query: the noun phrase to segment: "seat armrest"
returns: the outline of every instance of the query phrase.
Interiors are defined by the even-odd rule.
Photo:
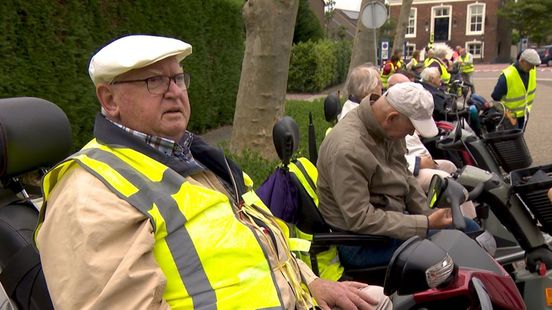
[[[391,240],[389,237],[376,235],[362,234],[358,234],[347,232],[332,232],[330,233],[320,233],[313,235],[311,247],[325,247],[335,245],[354,245],[358,246],[363,245],[375,245],[373,244],[382,245],[387,243]]]

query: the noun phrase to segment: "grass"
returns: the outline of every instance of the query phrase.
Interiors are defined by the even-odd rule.
[[[296,153],[296,157],[305,157],[309,158],[308,147],[308,134],[309,112],[312,112],[317,144],[319,146],[327,129],[331,124],[325,121],[323,107],[323,99],[318,99],[312,102],[306,101],[301,101],[295,100],[287,101],[285,106],[286,114],[294,119],[298,125],[300,133],[299,147]],[[255,188],[262,184],[267,177],[272,173],[279,163],[278,161],[269,161],[264,159],[259,155],[253,152],[249,152],[240,155],[232,154],[226,151],[227,155],[233,160],[237,162],[240,167],[253,179]],[[223,145],[224,150],[229,149]]]

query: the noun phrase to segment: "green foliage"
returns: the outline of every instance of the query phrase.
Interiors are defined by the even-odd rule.
[[[513,28],[519,31],[521,37],[529,37],[530,40],[539,44],[543,43],[548,36],[552,34],[552,29],[550,26],[550,19],[547,13],[548,12],[552,11],[552,0],[530,0],[518,1],[508,0],[506,4],[498,12],[498,14],[510,20]]]
[[[344,81],[346,77],[351,55],[351,47],[350,42],[340,41],[321,40],[316,43],[312,41],[302,42],[294,45],[292,49],[288,79],[288,90],[292,91],[311,92],[315,92],[320,91],[330,86],[338,84]]]
[[[309,158],[308,151],[308,122],[309,112],[313,113],[313,123],[315,128],[317,145],[319,147],[325,135],[326,130],[330,127],[330,123],[326,122],[324,118],[323,105],[323,99],[319,99],[312,102],[306,101],[286,101],[286,114],[294,118],[298,125],[300,134],[300,138],[298,150],[295,155],[299,157],[303,156]],[[272,173],[279,163],[279,161],[268,161],[264,159],[259,155],[251,152],[246,152],[241,155],[237,155],[230,153],[225,147],[225,153],[233,160],[253,179],[255,188],[261,185],[268,176]]]
[[[314,41],[318,41],[324,37],[324,32],[320,22],[309,6],[308,0],[300,0],[299,5],[295,26],[294,32],[293,43],[305,42],[310,40]]]
[[[85,2],[78,0],[55,1],[39,0],[33,1],[7,0],[0,3],[1,18],[0,23],[4,38],[0,42],[0,52],[3,56],[0,60],[0,97],[33,96],[52,101],[62,108],[68,116],[72,125],[74,149],[79,148],[91,138],[94,116],[99,110],[94,87],[88,76],[88,64],[91,56],[107,43],[116,38],[129,34],[149,34],[176,37],[193,45],[193,54],[183,62],[184,69],[191,73],[192,79],[189,95],[193,113],[189,128],[193,131],[202,131],[210,127],[232,122],[244,48],[244,33],[241,12],[242,1],[216,0],[209,1],[197,0],[168,0],[163,2],[142,0],[130,1],[89,0]]]

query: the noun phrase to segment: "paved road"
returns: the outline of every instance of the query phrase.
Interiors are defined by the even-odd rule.
[[[525,138],[533,159],[533,165],[541,165],[552,164],[552,71],[552,67],[546,67],[542,66],[537,69],[537,88],[534,105],[526,131]],[[490,65],[476,65],[477,70],[474,74],[473,78],[477,93],[489,99],[501,70],[507,66],[507,64],[494,64]]]

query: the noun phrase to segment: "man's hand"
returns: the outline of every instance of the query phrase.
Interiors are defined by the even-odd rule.
[[[379,298],[379,295],[374,297],[362,292],[361,289],[368,287],[368,285],[363,283],[350,281],[336,282],[326,280],[318,278],[313,281],[309,284],[309,288],[319,307],[324,310],[330,310],[333,306],[343,310],[356,309],[374,309],[379,302],[376,298]]]
[[[434,161],[430,155],[425,155],[427,156],[421,156],[420,159],[420,168],[425,169],[434,169],[438,168],[438,166],[436,162]]]
[[[434,212],[428,216],[428,220],[429,228],[431,229],[435,229],[446,228],[446,227],[451,225],[452,223],[452,218],[451,214],[450,209],[446,208],[447,209],[438,209]]]

